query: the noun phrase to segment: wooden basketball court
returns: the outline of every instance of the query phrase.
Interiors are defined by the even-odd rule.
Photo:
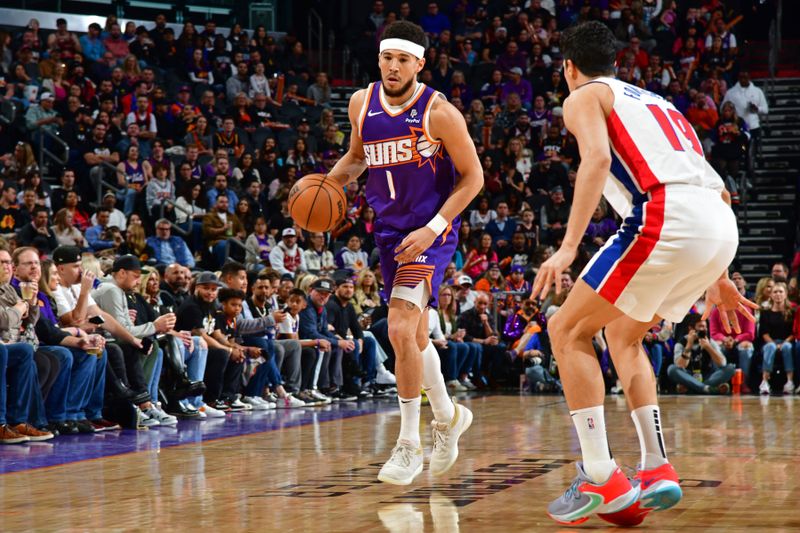
[[[460,458],[447,477],[435,480],[426,471],[409,487],[386,486],[375,479],[379,466],[388,456],[399,429],[399,415],[395,401],[384,400],[306,409],[228,415],[227,419],[185,422],[174,428],[62,437],[46,443],[2,447],[0,456],[0,531],[123,531],[396,532],[438,531],[469,532],[564,530],[545,516],[545,505],[564,490],[575,474],[577,443],[562,396],[491,396],[464,398],[476,416],[472,427],[462,440]],[[668,452],[681,477],[685,498],[675,509],[650,516],[640,528],[664,531],[748,530],[753,531],[797,531],[800,527],[798,507],[800,433],[796,426],[800,405],[793,397],[683,397],[662,397]],[[610,443],[618,461],[633,468],[638,460],[638,441],[623,397],[606,399]],[[594,517],[574,530],[612,527]],[[430,452],[430,432],[424,427],[423,442]],[[423,407],[423,419],[430,420],[430,410]]]

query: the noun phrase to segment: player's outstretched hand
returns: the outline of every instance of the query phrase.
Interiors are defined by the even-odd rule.
[[[576,255],[575,249],[561,247],[558,251],[541,265],[538,271],[535,279],[530,297],[531,300],[536,300],[537,296],[543,299],[547,298],[551,285],[555,284],[555,293],[559,294],[561,290],[560,281],[561,274],[572,264]]]
[[[405,263],[413,261],[426,250],[431,247],[437,237],[431,229],[426,226],[418,229],[409,234],[400,244],[395,250],[395,260],[399,263]]]
[[[732,281],[726,277],[718,280],[707,288],[705,297],[706,309],[702,316],[703,321],[707,319],[715,307],[719,308],[720,319],[725,332],[730,333],[732,328],[735,333],[741,333],[741,328],[736,311],[740,312],[748,321],[755,322],[755,319],[749,309],[759,309],[758,305],[741,295]]]

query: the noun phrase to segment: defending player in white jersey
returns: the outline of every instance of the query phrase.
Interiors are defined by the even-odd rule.
[[[565,125],[578,141],[581,158],[572,208],[562,246],[538,271],[531,296],[545,295],[554,282],[558,293],[560,274],[571,264],[591,216],[603,194],[624,220],[622,227],[591,260],[565,302],[549,323],[549,332],[570,412],[584,457],[572,486],[548,506],[548,514],[558,522],[577,525],[594,514],[619,525],[638,525],[649,511],[670,508],[682,498],[677,475],[667,459],[653,371],[641,342],[645,332],[662,319],[679,322],[706,289],[707,314],[715,304],[720,308],[724,327],[738,329],[733,311],[737,309],[752,318],[746,306],[757,307],[740,296],[726,274],[739,242],[736,221],[721,179],[706,162],[701,146],[690,124],[670,103],[653,94],[614,79],[615,39],[607,27],[597,21],[568,28],[560,40],[565,60],[565,76],[571,92],[563,107]],[[629,480],[614,462],[607,442],[603,409],[604,383],[591,338],[604,327],[613,362],[623,386],[641,446],[641,463],[634,479]]]

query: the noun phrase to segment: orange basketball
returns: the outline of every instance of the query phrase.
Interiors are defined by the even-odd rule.
[[[338,225],[345,217],[347,204],[343,188],[334,178],[322,174],[314,173],[302,178],[291,188],[288,199],[288,206],[292,218],[299,226],[308,231],[315,232],[322,232],[329,231]]]

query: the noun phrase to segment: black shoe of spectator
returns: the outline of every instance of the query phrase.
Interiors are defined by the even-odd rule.
[[[189,409],[185,407],[178,401],[168,403],[165,410],[169,414],[170,414],[179,418],[184,419],[195,419],[200,417],[200,412],[194,409]]]
[[[335,390],[337,391],[329,395],[334,401],[343,402],[350,402],[358,400],[358,396],[352,394],[348,394],[347,392],[339,390]]]
[[[116,397],[122,400],[128,401],[134,405],[139,405],[151,400],[149,392],[147,391],[138,392],[130,388],[120,379],[115,379],[110,383],[110,387]]]
[[[70,421],[63,421],[59,422],[51,422],[46,426],[48,431],[49,431],[55,435],[57,433],[63,435],[77,434],[78,430],[76,426]]]
[[[172,398],[179,400],[195,396],[202,396],[206,390],[206,384],[202,381],[190,381],[184,375],[176,384],[175,388],[170,394]]]
[[[54,437],[58,437],[61,433],[56,429],[51,429],[48,425],[45,425],[35,428],[40,431],[46,432],[50,432]]]
[[[220,410],[227,413],[232,411],[231,407],[222,400],[220,399],[219,399],[209,404],[212,407],[218,410]]]
[[[119,430],[123,428],[116,422],[112,422],[103,418],[92,420],[90,422],[95,429],[96,432],[109,431]]]
[[[79,420],[74,422],[78,432],[84,434],[96,433],[97,431],[95,427],[92,423],[85,419]]]

